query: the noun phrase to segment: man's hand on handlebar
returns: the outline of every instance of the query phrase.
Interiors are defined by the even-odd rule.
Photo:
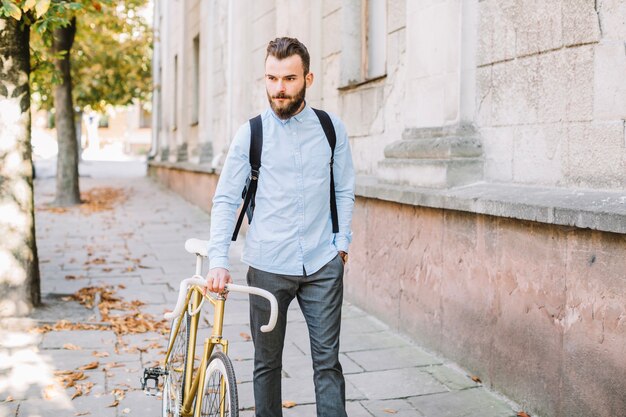
[[[226,284],[228,283],[232,283],[232,279],[230,274],[228,270],[224,268],[212,268],[208,273],[206,279],[207,284],[206,286],[208,290],[215,293],[219,293],[223,292]]]

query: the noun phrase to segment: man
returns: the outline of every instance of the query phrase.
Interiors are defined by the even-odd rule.
[[[254,216],[247,233],[242,259],[249,267],[247,284],[268,290],[277,297],[280,317],[275,328],[271,333],[261,333],[259,327],[269,319],[269,305],[258,297],[250,297],[250,313],[251,331],[255,348],[254,377],[255,412],[257,417],[282,417],[281,382],[282,356],[289,304],[296,297],[309,328],[318,416],[345,417],[345,383],[338,357],[343,285],[343,270],[351,240],[350,226],[354,202],[354,174],[350,149],[345,127],[337,117],[331,116],[336,135],[333,169],[339,232],[333,233],[330,204],[330,173],[331,149],[317,115],[305,102],[306,89],[312,85],[314,77],[309,70],[310,59],[306,47],[295,38],[277,38],[268,44],[265,66],[265,82],[270,107],[262,115],[263,143]],[[211,228],[211,242],[209,246],[210,270],[207,276],[207,289],[219,293],[231,279],[228,269],[228,250],[243,187],[251,170],[249,156],[251,129],[247,122],[240,127],[231,145],[213,200]]]

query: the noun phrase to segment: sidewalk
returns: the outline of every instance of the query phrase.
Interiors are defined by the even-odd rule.
[[[0,416],[32,417],[37,416],[161,416],[161,398],[143,396],[138,385],[144,367],[154,365],[163,355],[167,337],[160,333],[162,313],[174,306],[179,280],[193,275],[195,258],[184,250],[184,241],[191,237],[208,239],[210,215],[142,176],[137,162],[111,163],[88,161],[81,168],[81,190],[89,194],[92,204],[64,211],[46,209],[45,204],[54,198],[54,180],[42,170],[36,182],[36,224],[44,306],[34,314],[30,324],[51,329],[43,334],[23,331],[27,321],[21,320],[5,326],[0,335]],[[512,405],[490,393],[478,383],[440,358],[430,355],[371,316],[345,301],[343,310],[341,359],[346,377],[347,408],[349,417],[395,416],[402,417],[513,417],[517,414]],[[284,357],[283,400],[295,403],[293,407],[284,409],[284,416],[315,417],[314,395],[307,330],[295,301],[291,306]],[[247,298],[233,294],[227,302],[224,334],[230,341],[230,355],[236,370],[241,417],[253,417],[252,376],[253,345],[249,339]],[[231,251],[234,282],[244,284],[246,267],[239,260],[241,240]],[[118,198],[108,210],[100,196]],[[64,379],[67,389],[61,388],[58,379]],[[108,286],[107,290],[82,288]],[[206,335],[207,322],[200,326]]]

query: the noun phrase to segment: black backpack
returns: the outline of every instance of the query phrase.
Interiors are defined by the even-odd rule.
[[[251,171],[244,188],[242,192],[243,205],[235,228],[232,237],[232,241],[236,240],[239,231],[245,214],[248,218],[248,223],[251,223],[255,206],[255,198],[258,182],[259,172],[261,165],[261,155],[263,143],[263,132],[261,114],[249,120],[251,131],[251,136],[249,158],[251,167]],[[326,112],[317,109],[313,109],[317,116],[321,124],[331,150],[331,158],[329,163],[330,169],[330,204],[333,229],[333,233],[339,233],[333,170],[334,158],[334,151],[336,143],[336,133],[331,118]]]

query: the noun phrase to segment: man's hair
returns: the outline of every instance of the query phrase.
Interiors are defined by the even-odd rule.
[[[287,58],[293,55],[299,55],[303,63],[304,75],[307,75],[309,71],[310,61],[310,57],[307,48],[297,38],[281,37],[282,38],[277,38],[269,42],[267,49],[266,60],[270,55],[280,60]]]

